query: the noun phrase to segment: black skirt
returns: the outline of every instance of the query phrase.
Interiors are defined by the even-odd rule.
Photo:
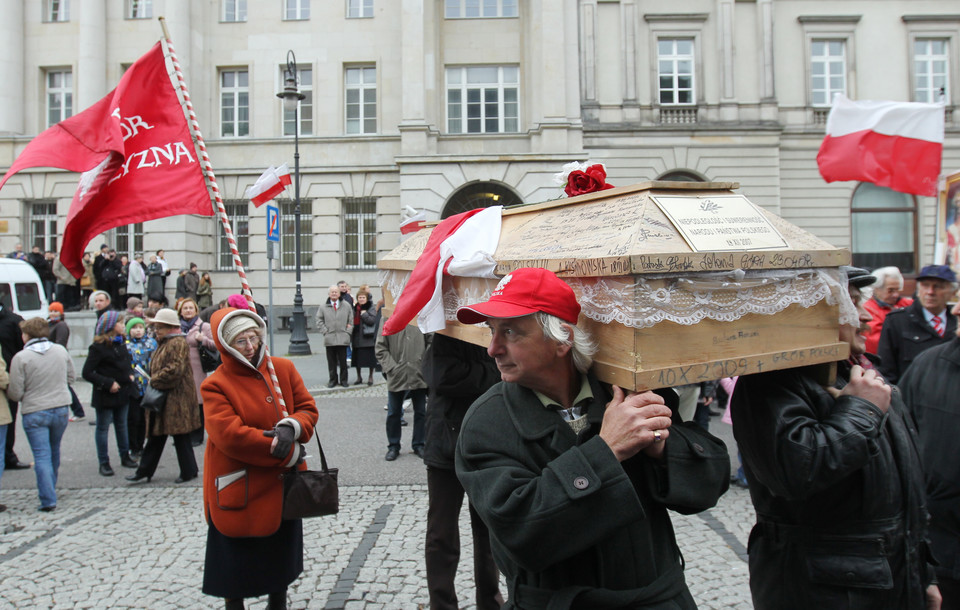
[[[211,520],[208,526],[202,593],[218,597],[234,599],[261,596],[285,590],[303,572],[303,540],[301,520],[282,521],[278,531],[267,537],[232,538],[217,531]]]
[[[354,347],[352,355],[352,368],[374,368],[377,364],[374,347],[370,346],[371,347]]]

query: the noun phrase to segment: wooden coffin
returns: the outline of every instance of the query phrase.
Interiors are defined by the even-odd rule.
[[[849,345],[839,342],[839,311],[836,298],[768,307],[771,311],[741,311],[785,296],[786,285],[805,295],[823,292],[823,278],[835,278],[833,296],[846,292],[836,267],[849,263],[849,250],[836,248],[733,193],[736,183],[648,182],[575,197],[504,209],[499,243],[494,255],[498,277],[520,267],[545,267],[570,283],[586,308],[577,324],[600,339],[594,369],[601,380],[635,390],[674,386],[789,367],[835,362],[849,356]],[[454,319],[457,305],[486,299],[499,281],[495,279],[445,277],[443,286],[447,325],[443,333],[486,347],[490,334],[484,325],[462,325]],[[391,314],[397,294],[414,267],[430,235],[429,227],[414,235],[380,260],[386,316]],[[607,294],[615,295],[616,306],[606,306]],[[737,300],[746,294],[753,295],[745,304]]]

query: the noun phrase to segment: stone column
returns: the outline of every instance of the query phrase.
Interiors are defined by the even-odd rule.
[[[24,133],[24,97],[25,93],[24,68],[24,3],[20,0],[0,0],[0,12],[4,17],[0,22],[0,80],[4,85],[0,90],[0,133],[20,135]]]
[[[399,127],[401,134],[401,151],[403,155],[422,155],[428,153],[428,130],[426,118],[426,93],[427,77],[434,81],[434,75],[427,73],[428,67],[431,71],[436,69],[434,65],[428,64],[436,55],[426,44],[426,33],[424,0],[402,0],[401,18],[402,44],[401,49],[403,77],[400,81],[401,91],[392,93],[383,91],[383,99],[400,95],[402,106],[401,121]],[[443,113],[437,112],[437,120],[442,122]]]
[[[720,58],[720,119],[726,121],[733,121],[738,119],[734,67],[734,41],[735,37],[734,24],[734,0],[718,0],[717,6],[718,22],[718,42]]]
[[[759,81],[760,85],[761,119],[774,121],[778,120],[777,104],[775,88],[774,71],[774,29],[773,0],[758,0],[757,5],[761,44],[760,49],[761,60],[760,65],[761,72]]]
[[[73,2],[71,7],[77,15],[79,22],[78,37],[77,70],[74,80],[74,101],[73,112],[76,114],[92,105],[104,96],[109,90],[107,83],[106,40],[106,0],[85,0],[81,2]]]

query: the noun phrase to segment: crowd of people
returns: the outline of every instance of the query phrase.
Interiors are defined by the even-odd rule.
[[[387,381],[386,461],[400,457],[404,401],[412,402],[414,418],[409,448],[427,467],[428,503],[425,560],[431,609],[458,608],[454,579],[460,557],[459,513],[465,497],[469,503],[477,608],[693,608],[669,512],[694,513],[713,507],[732,482],[748,488],[758,516],[748,548],[751,591],[756,608],[960,608],[960,467],[950,451],[959,411],[951,401],[960,391],[960,335],[950,303],[958,281],[949,266],[927,265],[917,274],[914,298],[903,296],[904,278],[897,268],[843,268],[860,325],[841,325],[839,339],[851,350],[830,386],[809,366],[650,392],[630,393],[598,381],[591,367],[598,340],[577,325],[580,306],[568,285],[548,270],[530,268],[511,271],[487,300],[459,308],[461,323],[488,325],[492,338],[487,350],[441,334],[422,335],[413,325],[384,336],[382,306],[365,285],[354,296],[346,281],[331,286],[315,320],[326,349],[330,387],[372,384],[378,367]],[[245,598],[268,595],[268,608],[284,608],[287,588],[303,570],[303,535],[301,521],[282,519],[283,472],[302,463],[319,417],[315,402],[290,360],[271,358],[279,385],[270,384],[264,341],[266,322],[240,294],[214,305],[209,274],[198,274],[194,264],[178,275],[175,307],[166,309],[149,287],[166,276],[155,255],[148,267],[135,260],[140,293],[115,293],[110,274],[89,295],[98,320],[81,375],[91,383],[99,474],[113,476],[108,434],[112,425],[119,462],[134,485],[151,482],[168,436],[173,436],[180,471],[176,484],[200,477],[194,450],[207,438],[202,487],[208,527],[203,592],[223,598],[227,608],[242,608]],[[55,302],[48,319],[19,320],[0,308],[1,368],[0,434],[8,457],[13,448],[9,435],[18,407],[34,458],[40,511],[55,510],[61,439],[69,421],[86,417],[71,387],[77,376],[64,346],[69,335],[64,306]],[[731,423],[742,459],[740,471],[731,478],[727,448],[707,431],[711,414]],[[138,407],[149,387],[166,392],[166,405],[159,413]],[[219,367],[207,368],[204,352],[217,352]],[[106,269],[116,268],[108,248],[102,255]],[[498,583],[506,576],[506,601]]]

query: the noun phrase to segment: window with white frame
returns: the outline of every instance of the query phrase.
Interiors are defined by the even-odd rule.
[[[914,98],[916,102],[934,103],[943,100],[946,104],[950,105],[949,60],[949,48],[947,39],[935,38],[916,38],[914,42]]]
[[[343,265],[345,269],[376,269],[377,250],[376,245],[377,227],[376,198],[371,197],[342,198],[343,240],[342,250],[344,258]]]
[[[447,133],[515,133],[519,131],[519,68],[515,66],[466,66],[446,68]]]
[[[28,207],[30,232],[29,241],[30,247],[37,246],[43,251],[57,251],[57,205],[55,201],[40,201],[30,203]]]
[[[373,0],[347,0],[347,18],[373,18]]]
[[[50,22],[68,22],[70,19],[70,0],[46,0],[45,21]]]
[[[694,38],[661,38],[657,40],[659,104],[664,105],[692,105],[696,102],[695,87],[695,59]]]
[[[377,134],[377,95],[376,68],[371,66],[346,67],[345,74],[345,130],[347,134]]]
[[[153,17],[153,0],[127,0],[127,18],[132,19],[148,19]]]
[[[310,18],[310,0],[284,0],[285,5],[284,16],[284,20],[306,20]]]
[[[220,73],[221,127],[221,137],[243,137],[249,135],[249,88],[248,71],[244,69],[223,69]]]
[[[223,0],[223,8],[222,21],[227,22],[247,22],[247,0]]]
[[[136,223],[117,227],[114,232],[114,240],[116,252],[120,255],[127,255],[130,261],[133,261],[136,254],[143,252],[143,223]]]
[[[244,264],[249,264],[249,221],[248,200],[231,200],[224,202],[225,210],[229,219],[239,255]],[[234,269],[233,258],[225,230],[221,223],[218,253],[218,262],[219,270],[225,271]]]
[[[518,0],[445,0],[445,17],[449,19],[466,18],[485,18],[518,17]]]
[[[73,91],[72,86],[72,71],[67,69],[46,70],[47,128],[63,120],[72,116]]]
[[[298,118],[299,128],[299,135],[312,135],[313,116],[312,67],[308,66],[304,67],[298,66],[297,72],[299,92],[305,96],[299,103],[298,111],[282,109],[283,119],[283,136],[294,136],[295,122]],[[281,83],[285,82],[286,75],[286,65],[280,67]],[[285,100],[278,100],[282,105]]]
[[[831,105],[836,94],[846,94],[846,45],[844,40],[832,39],[814,39],[811,43],[810,65],[811,71],[811,102],[813,106],[825,107]]]
[[[288,199],[277,199],[279,209],[280,219],[281,246],[280,265],[281,270],[295,270],[296,247],[296,206],[295,201]],[[312,269],[313,241],[312,242],[313,232],[312,201],[301,199],[300,234],[301,269]]]
[[[869,183],[861,183],[854,192],[851,205],[851,236],[852,264],[860,267],[875,268],[887,265],[895,265],[904,273],[913,273],[917,271],[918,254],[917,249],[917,206],[914,196]]]

